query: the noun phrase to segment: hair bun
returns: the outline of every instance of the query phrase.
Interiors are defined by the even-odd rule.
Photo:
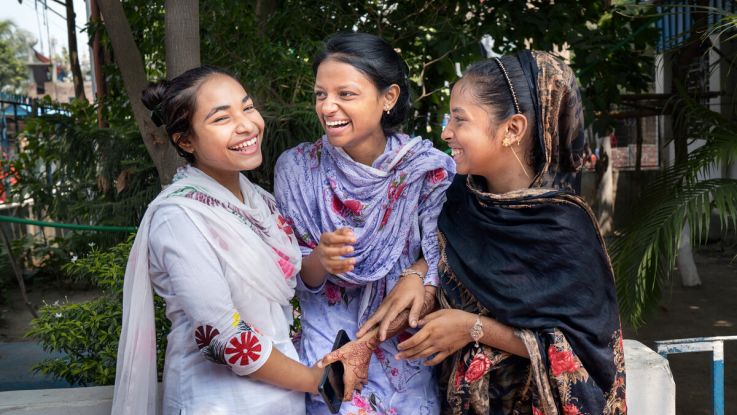
[[[170,83],[168,80],[161,80],[157,82],[150,82],[141,94],[141,100],[146,108],[151,111],[150,117],[157,127],[165,124],[163,113],[161,110],[161,106]]]

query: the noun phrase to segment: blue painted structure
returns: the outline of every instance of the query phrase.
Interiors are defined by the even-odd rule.
[[[716,337],[705,337],[659,341],[655,341],[657,353],[667,358],[669,354],[697,352],[712,352],[712,402],[714,415],[724,415],[725,400],[724,397],[724,342],[727,341],[737,340],[737,336],[720,336]]]
[[[694,19],[694,13],[701,13],[708,12],[708,25],[713,26],[729,14],[737,13],[737,3],[733,0],[709,0],[709,6],[705,8],[701,8],[697,6],[689,5],[687,1],[683,0],[665,0],[660,2],[656,8],[658,14],[662,16],[656,23],[656,27],[660,30],[660,38],[657,44],[657,49],[658,53],[675,48],[679,46],[688,39]]]

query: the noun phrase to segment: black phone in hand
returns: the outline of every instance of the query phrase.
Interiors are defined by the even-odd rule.
[[[319,392],[331,413],[338,414],[343,398],[345,385],[343,377],[344,373],[344,367],[341,361],[337,361],[325,367],[318,388]],[[341,329],[337,334],[332,349],[333,352],[351,341],[345,331]]]

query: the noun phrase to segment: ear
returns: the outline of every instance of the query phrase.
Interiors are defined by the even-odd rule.
[[[186,136],[181,133],[175,133],[172,137],[173,141],[183,150],[188,153],[194,153],[194,147],[191,140]]]
[[[384,108],[393,109],[397,101],[400,94],[400,88],[397,84],[393,84],[386,88],[383,94],[383,98],[384,102],[382,107]]]
[[[524,115],[520,114],[515,114],[507,120],[507,129],[514,140],[520,139],[521,140],[525,138],[527,132],[528,126],[528,120]]]

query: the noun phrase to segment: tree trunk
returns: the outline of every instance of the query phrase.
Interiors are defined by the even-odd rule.
[[[144,68],[143,60],[134,39],[122,5],[119,0],[97,0],[100,11],[103,17],[104,23],[114,51],[116,61],[125,63],[118,65],[123,79],[125,88],[131,104],[136,122],[141,133],[148,152],[158,172],[161,184],[165,185],[170,184],[177,167],[183,164],[183,160],[177,154],[174,148],[169,142],[168,138],[163,128],[157,128],[152,121],[149,112],[140,100],[141,93],[148,83]]]
[[[707,14],[704,10],[708,7],[709,2],[705,0],[697,0],[691,10],[694,21],[688,39],[678,53],[674,63],[672,80],[673,84],[672,91],[677,91],[676,85],[688,89],[687,78],[689,65],[697,60],[702,53],[703,43],[699,40],[708,27]],[[693,256],[690,227],[686,220],[682,231],[677,260],[677,264],[682,278],[682,286],[689,287],[700,286],[701,282]],[[684,124],[676,124],[676,117],[670,117],[673,121],[673,136],[675,159],[675,165],[681,165],[688,163],[688,133]]]
[[[91,49],[94,78],[95,84],[95,92],[98,126],[100,128],[108,128],[107,122],[104,118],[103,110],[106,93],[106,85],[102,71],[102,63],[105,59],[104,52],[100,42],[100,33],[96,30],[92,39]],[[90,21],[96,23],[100,21],[100,12],[97,4],[97,0],[91,0],[90,5]]]
[[[269,19],[277,9],[279,4],[278,0],[257,0],[256,5],[255,11],[256,19],[258,23],[259,35],[263,37],[266,35],[266,28],[267,28]]]
[[[199,9],[197,0],[165,0],[165,40],[166,56],[167,78],[171,79],[191,68],[200,67]]]
[[[694,259],[692,251],[690,225],[686,222],[680,237],[680,241],[678,250],[677,263],[678,269],[681,275],[682,285],[685,287],[695,287],[701,285],[701,280]]]
[[[83,79],[78,57],[78,52],[76,32],[76,15],[74,9],[73,0],[66,0],[66,14],[68,37],[69,57],[75,92],[75,98],[82,100],[86,102],[87,98],[84,90]]]
[[[611,158],[611,140],[609,135],[602,138],[601,152],[599,161],[602,170],[597,189],[597,215],[601,234],[605,235],[613,230],[614,198],[613,162]]]

